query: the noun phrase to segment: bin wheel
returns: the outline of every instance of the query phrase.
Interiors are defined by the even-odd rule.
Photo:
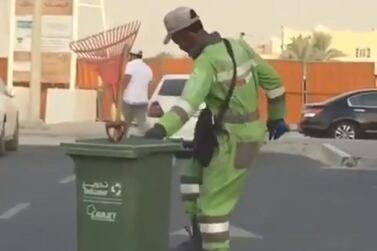
[[[6,152],[6,148],[5,135],[5,123],[3,123],[2,129],[0,133],[0,156],[4,156]]]
[[[15,131],[14,131],[12,139],[6,142],[6,150],[11,151],[16,151],[18,149],[19,145],[19,119],[17,118]]]

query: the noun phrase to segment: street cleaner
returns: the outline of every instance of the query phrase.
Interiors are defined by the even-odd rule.
[[[168,112],[145,134],[146,138],[162,139],[175,133],[186,123],[203,102],[207,107],[201,111],[195,130],[193,146],[193,157],[181,176],[181,191],[186,210],[192,222],[192,232],[189,240],[180,244],[175,250],[184,251],[230,251],[229,219],[240,198],[248,173],[265,139],[266,125],[259,117],[259,107],[258,86],[266,91],[268,99],[268,116],[267,127],[270,139],[277,139],[289,130],[284,120],[286,115],[285,92],[281,79],[275,70],[249,47],[243,40],[224,39],[217,33],[206,33],[199,17],[193,9],[186,7],[179,7],[169,12],[164,19],[167,35],[164,41],[165,45],[171,40],[178,45],[180,49],[188,53],[194,61],[194,69],[185,87],[179,102]]]

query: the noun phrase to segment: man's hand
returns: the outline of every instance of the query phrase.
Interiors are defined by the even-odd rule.
[[[152,128],[147,131],[144,137],[146,138],[153,139],[161,139],[165,138],[167,133],[166,132],[165,128],[160,124],[156,123]]]
[[[276,120],[270,120],[267,122],[267,126],[269,133],[269,140],[275,140],[279,138],[284,134],[289,131],[289,127],[283,119],[280,119]]]

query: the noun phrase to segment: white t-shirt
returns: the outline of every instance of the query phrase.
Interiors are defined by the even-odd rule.
[[[153,73],[149,66],[145,63],[144,63],[142,59],[136,59],[127,63],[125,74],[130,75],[131,77],[128,85],[126,89],[123,94],[123,100],[128,104],[148,104],[148,87],[151,82],[153,78]]]

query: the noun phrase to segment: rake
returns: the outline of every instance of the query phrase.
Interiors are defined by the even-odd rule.
[[[122,94],[120,90],[120,87],[123,80],[124,71],[128,61],[130,51],[138,34],[141,25],[140,21],[135,21],[110,29],[70,43],[70,49],[77,54],[78,59],[93,65],[95,70],[101,78],[104,84],[108,85],[111,91],[112,101],[115,106],[116,110],[115,120],[105,120],[106,129],[106,133],[110,141],[115,142],[119,142],[127,131],[128,127],[127,121],[122,121],[121,117],[122,105]]]

